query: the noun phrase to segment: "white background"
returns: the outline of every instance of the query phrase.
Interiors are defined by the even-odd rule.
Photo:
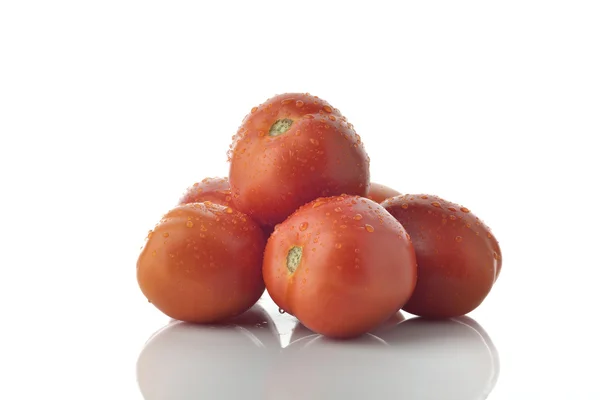
[[[67,399],[141,398],[134,373],[137,357],[148,337],[169,320],[144,301],[135,281],[135,262],[146,233],[177,200],[187,186],[205,177],[227,175],[226,150],[235,131],[251,108],[278,93],[300,91],[318,95],[340,109],[361,135],[371,159],[371,177],[404,193],[434,193],[468,207],[491,227],[500,242],[504,258],[502,274],[485,303],[470,315],[484,327],[498,349],[501,371],[490,399],[552,398],[599,399],[597,327],[600,221],[597,193],[599,163],[597,137],[600,132],[600,6],[594,1],[312,2],[254,2],[46,1],[0,1],[0,308],[2,315],[0,334],[1,399],[30,399],[57,396]]]

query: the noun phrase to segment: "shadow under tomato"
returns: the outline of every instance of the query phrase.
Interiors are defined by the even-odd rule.
[[[269,399],[401,399],[450,399],[473,400],[487,397],[495,385],[499,371],[498,353],[486,332],[473,320],[467,317],[436,321],[413,318],[374,333],[370,333],[353,340],[331,340],[317,334],[308,335],[297,339],[282,351],[271,371]]]
[[[384,332],[388,330],[393,329],[400,323],[406,320],[404,314],[400,311],[398,311],[384,323],[368,332],[377,336],[380,332]],[[290,344],[304,337],[309,336],[315,335],[316,333],[306,327],[301,323],[297,322],[292,331],[290,339]]]
[[[266,381],[268,369],[276,355],[281,350],[279,338],[275,325],[269,315],[260,305],[256,304],[244,314],[219,324],[202,325],[173,321],[151,336],[138,357],[137,368],[137,378],[139,387],[146,400],[211,399],[263,399],[266,395]]]

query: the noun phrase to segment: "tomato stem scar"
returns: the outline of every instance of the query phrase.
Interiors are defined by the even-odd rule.
[[[285,118],[287,119],[280,119],[275,121],[271,127],[269,131],[269,135],[272,136],[277,136],[282,134],[288,131],[292,125],[293,124],[293,120],[289,119]]]
[[[289,251],[286,259],[287,263],[287,268],[291,275],[292,274],[293,274],[297,268],[301,261],[302,255],[302,248],[297,246],[293,246]]]

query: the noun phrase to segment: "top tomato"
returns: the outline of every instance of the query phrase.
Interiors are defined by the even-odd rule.
[[[264,225],[272,226],[281,222],[302,205],[319,197],[347,194],[366,196],[369,184],[369,160],[360,138],[353,127],[339,111],[318,97],[307,94],[288,93],[273,97],[258,107],[254,107],[244,120],[230,147],[229,156],[231,162],[229,176],[235,207]]]

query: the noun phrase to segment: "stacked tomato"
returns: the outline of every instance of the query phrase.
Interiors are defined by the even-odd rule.
[[[142,293],[162,312],[175,319],[199,323],[215,322],[241,314],[255,304],[266,288],[273,301],[284,311],[293,315],[309,329],[330,337],[345,338],[357,336],[377,327],[401,309],[427,318],[444,318],[463,315],[478,307],[490,291],[501,269],[501,254],[498,242],[484,223],[465,207],[431,195],[399,193],[391,188],[370,181],[369,160],[361,138],[343,115],[326,101],[308,94],[289,93],[274,97],[252,110],[245,118],[229,149],[230,170],[228,178],[208,178],[190,187],[175,208],[169,211],[149,234],[137,263],[137,277]]]

